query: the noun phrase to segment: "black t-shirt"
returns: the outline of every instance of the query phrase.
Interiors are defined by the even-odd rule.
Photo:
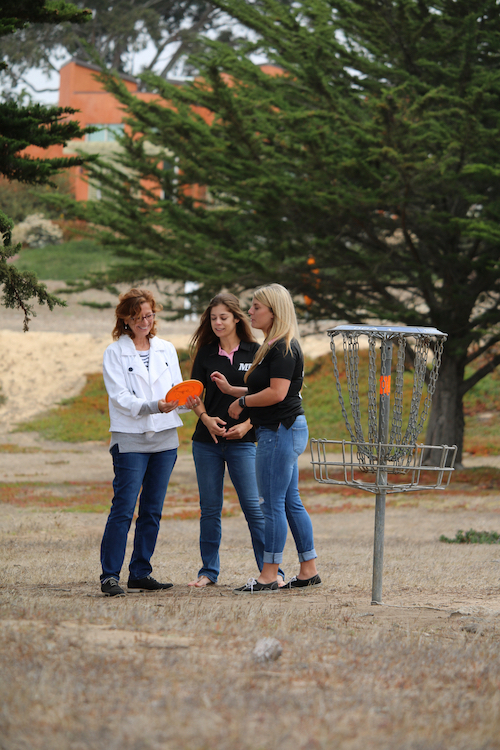
[[[276,431],[281,423],[289,430],[298,415],[304,414],[300,392],[303,383],[304,371],[304,360],[300,346],[296,340],[292,339],[288,353],[286,349],[286,343],[284,339],[279,339],[269,350],[261,362],[250,374],[247,380],[248,395],[259,392],[270,386],[270,378],[280,378],[290,380],[290,385],[287,395],[283,401],[273,405],[264,407],[248,407],[252,423],[256,426],[263,426]]]
[[[226,422],[226,430],[238,423],[246,421],[249,415],[248,410],[244,409],[238,420],[233,420],[228,413],[229,405],[235,401],[234,396],[224,394],[211,379],[211,374],[216,371],[221,372],[232,386],[245,386],[244,377],[250,366],[259,347],[258,343],[241,341],[238,349],[233,356],[233,365],[227,356],[217,354],[220,348],[218,343],[210,344],[201,348],[195,358],[192,370],[191,377],[202,382],[205,389],[204,403],[208,415],[220,417]],[[212,436],[202,421],[198,420],[192,439],[199,442],[213,442]],[[252,428],[241,440],[245,442],[255,442],[255,432]],[[219,436],[218,440],[226,439]]]

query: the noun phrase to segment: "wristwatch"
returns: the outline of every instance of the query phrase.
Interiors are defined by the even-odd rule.
[[[245,399],[247,397],[243,396],[238,399],[239,406],[242,408],[246,408],[244,407],[246,406]]]

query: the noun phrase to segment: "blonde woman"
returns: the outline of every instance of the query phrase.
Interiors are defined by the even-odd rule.
[[[245,377],[246,386],[238,388],[230,385],[221,373],[214,373],[212,377],[222,391],[236,398],[229,408],[229,415],[237,420],[245,408],[256,429],[257,442],[256,463],[256,474],[265,522],[265,545],[262,571],[257,579],[250,579],[245,585],[234,590],[236,594],[274,592],[320,585],[321,580],[317,572],[312,525],[310,518],[302,503],[298,488],[298,456],[305,450],[308,440],[308,430],[300,393],[303,382],[304,361],[299,341],[297,322],[293,302],[287,289],[277,283],[256,290],[249,312],[252,327],[264,331],[265,339],[255,356],[251,367]],[[290,527],[297,549],[300,566],[299,573],[281,587],[278,582],[278,570],[283,558],[283,552],[287,536],[287,522]]]

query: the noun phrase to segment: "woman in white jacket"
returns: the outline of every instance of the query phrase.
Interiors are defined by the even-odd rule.
[[[106,349],[103,361],[103,375],[109,398],[110,428],[111,435],[110,450],[113,459],[114,475],[114,494],[101,545],[101,590],[107,596],[125,595],[119,583],[120,572],[124,561],[127,538],[139,493],[142,486],[127,587],[130,593],[165,590],[171,587],[172,583],[160,583],[151,576],[152,569],[150,561],[155,548],[164,501],[170,476],[177,457],[178,438],[177,427],[183,424],[176,411],[178,401],[166,402],[165,395],[171,387],[182,381],[177,354],[173,344],[156,337],[155,313],[162,309],[149,291],[134,288],[120,296],[115,312],[116,321],[113,333],[114,342]]]

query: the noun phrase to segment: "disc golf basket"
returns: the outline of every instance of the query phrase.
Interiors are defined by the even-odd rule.
[[[444,343],[448,335],[434,328],[342,325],[328,330],[336,386],[343,417],[351,440],[310,439],[310,447],[315,479],[321,483],[354,487],[376,494],[372,594],[372,604],[381,604],[386,493],[446,489],[450,482],[457,450],[457,446],[416,444],[430,408],[438,377]],[[362,416],[359,388],[359,355],[360,337],[368,350],[368,379],[367,412]],[[343,396],[335,343],[336,336],[342,336],[345,371],[350,415]],[[405,361],[410,354],[413,361],[413,382],[409,404],[403,404]],[[393,354],[395,347],[397,352],[394,384],[391,388]],[[428,389],[421,405],[425,383]],[[377,374],[378,378],[378,404],[377,399]],[[430,352],[433,360],[428,363]]]

